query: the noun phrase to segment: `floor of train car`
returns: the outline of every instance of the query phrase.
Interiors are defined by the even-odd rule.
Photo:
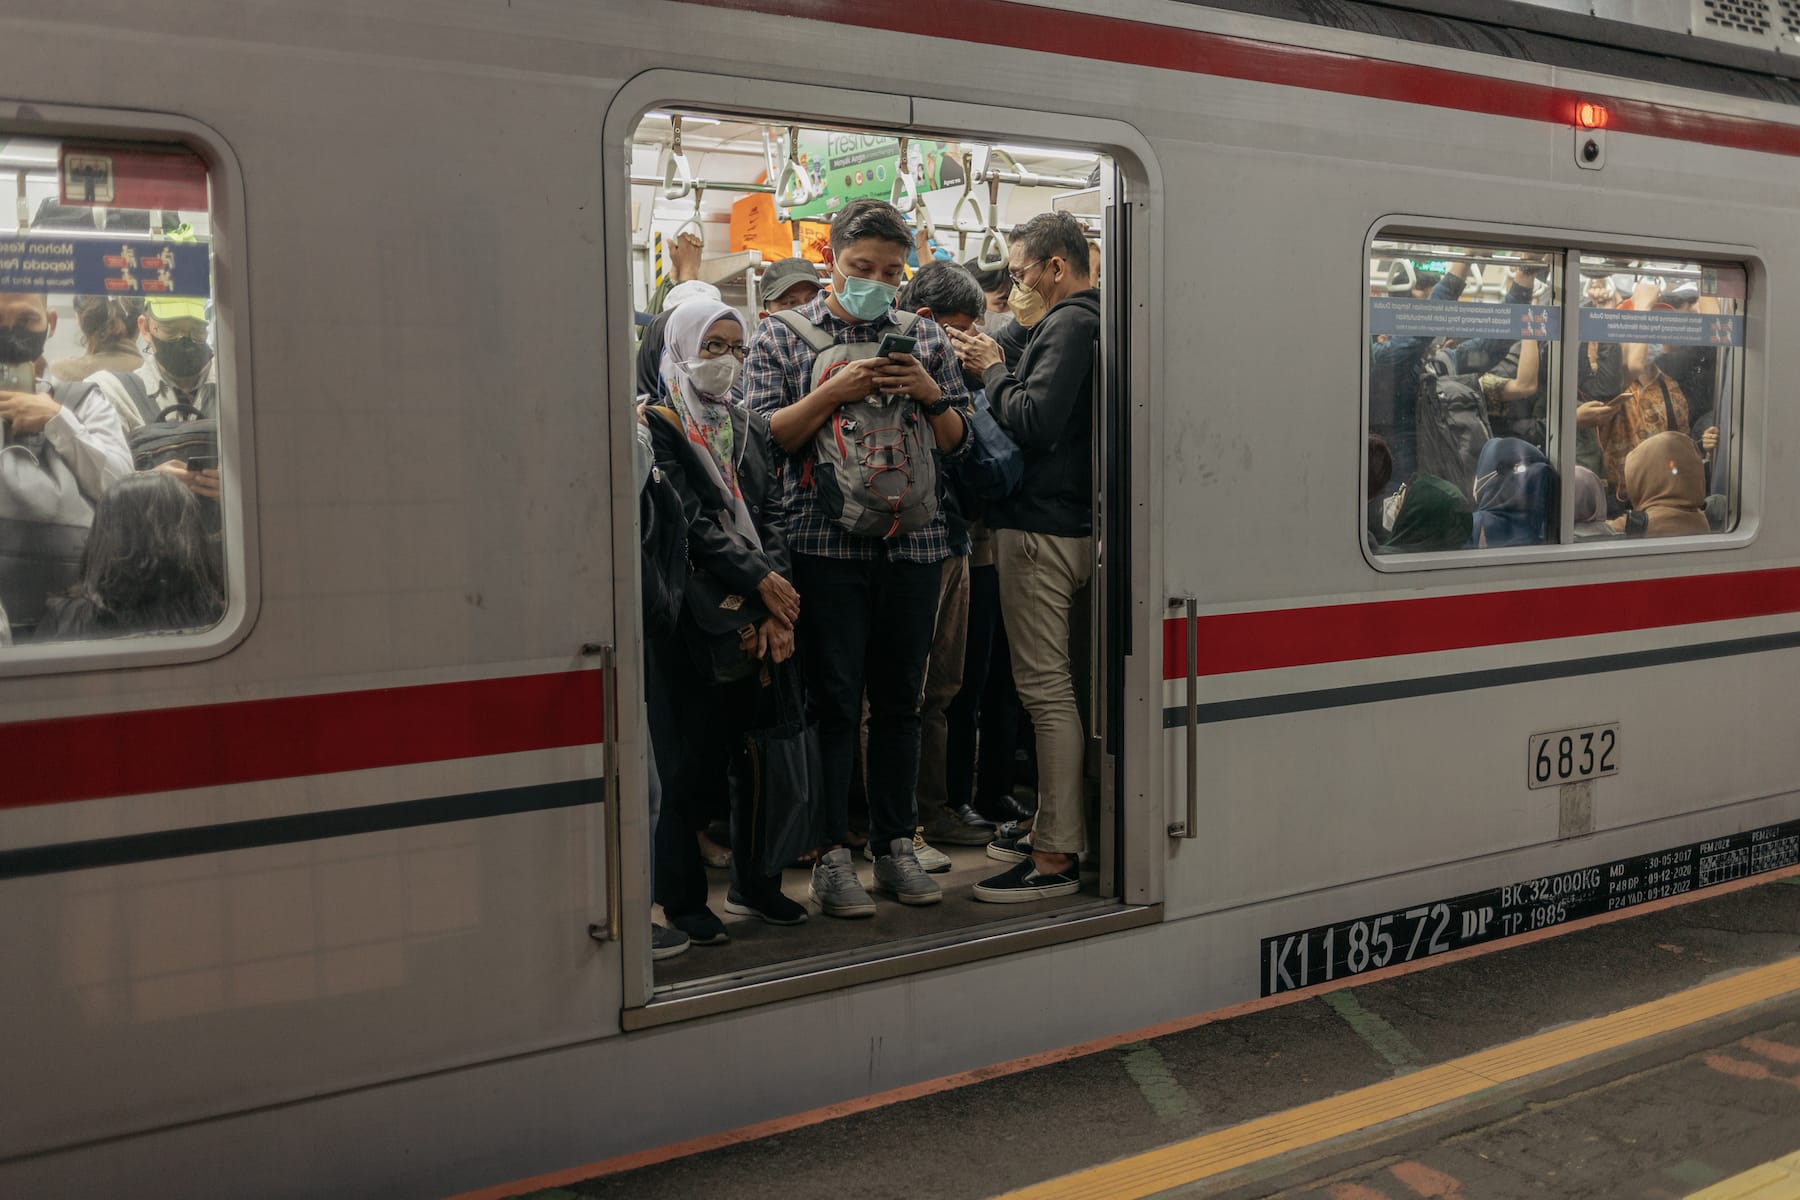
[[[982,846],[937,846],[953,860],[950,871],[932,876],[944,891],[943,901],[929,906],[906,906],[879,892],[870,891],[878,909],[873,919],[826,918],[808,898],[809,871],[791,868],[783,874],[783,892],[807,906],[808,922],[792,927],[770,926],[753,917],[736,917],[724,911],[729,870],[708,868],[710,908],[725,924],[733,940],[722,946],[692,946],[684,954],[655,963],[655,982],[659,988],[745,972],[815,957],[862,950],[917,938],[953,933],[1095,904],[1097,891],[1094,875],[1085,876],[1082,892],[1072,896],[1020,904],[994,904],[975,900],[971,890],[976,883],[1006,869],[1008,865],[988,858]],[[858,873],[865,887],[872,885],[873,866],[857,852]],[[655,911],[658,922],[664,920],[660,907]]]

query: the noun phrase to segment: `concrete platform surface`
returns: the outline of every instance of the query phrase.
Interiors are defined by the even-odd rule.
[[[1509,1200],[1514,1197],[1680,1197],[1800,1150],[1800,991],[1701,1021],[1398,1120],[1159,1193],[1117,1191],[1100,1176],[1075,1189],[1063,1177],[1396,1079],[1494,1047],[1800,957],[1800,877],[1789,877],[1659,911],[1325,994],[682,1158],[520,1195],[549,1200],[578,1196],[658,1200],[707,1196],[754,1200],[844,1196],[862,1200],[975,1200],[1027,1188],[1033,1196],[1175,1195],[1353,1200]],[[970,1022],[1004,1022],[1006,1013],[970,1013]]]

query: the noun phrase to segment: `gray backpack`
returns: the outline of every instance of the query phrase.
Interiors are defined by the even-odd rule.
[[[920,405],[912,399],[873,394],[839,407],[816,435],[813,456],[804,464],[802,486],[813,486],[821,511],[851,534],[882,538],[895,537],[927,526],[938,514],[935,438]],[[855,360],[874,357],[876,342],[842,343],[792,309],[772,315],[792,328],[815,352],[809,390],[817,390],[832,373]],[[899,333],[909,334],[918,319],[915,313],[894,312]]]

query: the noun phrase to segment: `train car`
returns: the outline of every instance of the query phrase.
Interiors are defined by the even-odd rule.
[[[1800,274],[1793,18],[1726,19],[1711,0],[1660,27],[1520,4],[1416,10],[1269,0],[1231,4],[1014,2],[402,0],[186,4],[17,8],[0,18],[0,175],[17,181],[17,232],[0,238],[0,319],[48,338],[6,381],[0,482],[64,465],[57,509],[0,512],[0,589],[13,631],[0,656],[0,924],[5,965],[0,1190],[9,1195],[436,1195],[505,1183],[1680,894],[1800,860],[1800,758],[1785,706],[1800,644],[1800,532],[1791,521],[1800,417],[1778,394],[1799,350],[1782,335],[1781,287]],[[740,938],[754,954],[651,960],[647,744],[633,444],[636,322],[681,231],[706,231],[704,270],[754,320],[763,253],[730,249],[735,205],[766,202],[795,220],[845,186],[878,192],[923,162],[938,153],[922,204],[947,248],[973,256],[1028,211],[1076,211],[1097,243],[1104,325],[1094,406],[1097,553],[1082,662],[1097,868],[1078,897],[1001,911],[951,898],[939,907]],[[169,471],[214,524],[217,611],[153,629],[112,617],[84,558],[116,511],[82,474],[138,478],[89,455],[62,414],[197,433],[153,406],[172,349],[213,440]],[[1641,477],[1687,498],[1676,525],[1645,529]],[[83,351],[143,380],[147,401],[74,373]],[[1656,427],[1686,443],[1667,459],[1627,457]]]

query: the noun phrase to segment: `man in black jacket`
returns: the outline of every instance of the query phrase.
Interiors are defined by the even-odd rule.
[[[965,368],[981,375],[994,412],[1024,453],[1025,473],[1018,492],[991,507],[988,520],[994,530],[1002,609],[1019,694],[1034,723],[1039,761],[1039,809],[1029,835],[993,842],[988,855],[1017,865],[975,886],[977,900],[1020,903],[1079,891],[1078,857],[1085,847],[1084,792],[1084,737],[1070,663],[1070,616],[1074,601],[1093,573],[1092,478],[1093,397],[1100,325],[1099,292],[1091,286],[1088,243],[1074,217],[1055,211],[1034,218],[1015,231],[1010,247],[1011,311],[1031,335],[1016,368],[1009,372],[997,343],[980,333],[949,332]]]

